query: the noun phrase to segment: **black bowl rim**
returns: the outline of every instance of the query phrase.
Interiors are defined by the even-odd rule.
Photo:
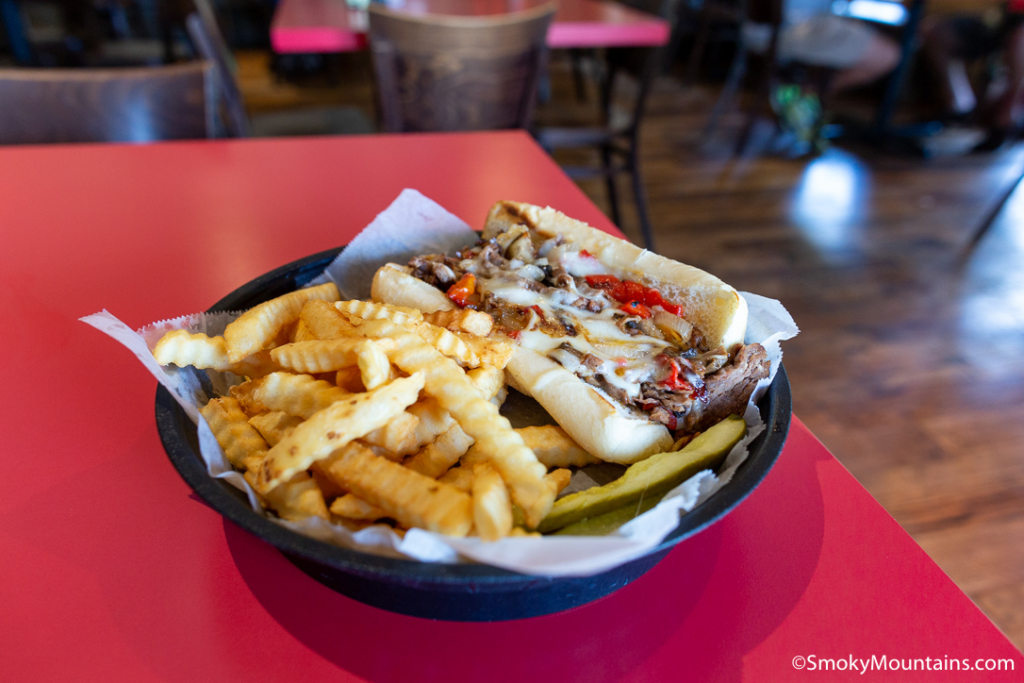
[[[469,583],[486,585],[531,582],[551,577],[529,575],[479,563],[432,563],[381,556],[342,547],[302,535],[255,513],[242,492],[225,481],[210,477],[195,446],[195,426],[166,389],[158,384],[155,407],[158,430],[167,455],[181,477],[206,503],[226,518],[287,554],[294,554],[341,570],[368,577],[384,577],[407,584],[429,584],[439,587],[460,588]],[[662,552],[713,524],[730,512],[761,483],[781,453],[791,421],[792,407],[790,388],[785,368],[780,365],[773,382],[759,406],[767,430],[755,439],[750,448],[751,454],[735,473],[733,480],[700,506],[682,516],[680,523],[650,554]],[[297,260],[266,273],[230,293],[211,307],[208,312],[241,310],[255,304],[247,303],[257,298],[265,300],[307,284],[319,274],[345,247],[338,247]]]

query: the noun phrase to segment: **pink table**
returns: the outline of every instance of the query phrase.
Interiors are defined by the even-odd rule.
[[[489,205],[501,197],[555,206],[612,233],[616,229],[524,132],[487,133],[33,148],[0,148],[0,299],[5,328],[0,338],[0,409],[5,427],[0,472],[0,681],[52,681],[483,681],[697,681],[1019,681],[1024,675],[1024,658],[797,419],[785,448],[763,484],[728,517],[678,546],[648,574],[603,600],[563,613],[521,621],[486,624],[435,622],[388,613],[341,597],[302,573],[274,549],[229,523],[195,497],[175,472],[162,449],[154,421],[155,382],[125,349],[76,319],[105,307],[133,326],[204,309],[240,284],[291,260],[345,243],[406,187],[417,188],[472,224],[481,225]],[[820,673],[818,658],[868,660],[873,656],[946,667],[954,658],[1000,671]]]
[[[554,48],[657,46],[668,42],[670,30],[668,23],[658,17],[634,10],[610,0],[558,0],[559,8],[548,34],[548,46]],[[349,9],[343,0],[280,0],[271,24],[271,45],[277,53],[319,53],[356,51],[366,47],[367,18],[365,12]],[[544,4],[546,0],[406,0],[399,6],[414,14],[487,15],[521,11]],[[399,7],[395,3],[389,2],[390,7]]]

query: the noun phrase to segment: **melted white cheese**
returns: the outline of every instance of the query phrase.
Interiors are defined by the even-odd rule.
[[[587,295],[603,304],[602,310],[595,313],[571,306],[581,295],[574,291],[550,288],[544,293],[532,291],[498,272],[489,278],[479,275],[485,270],[479,267],[467,269],[477,272],[479,289],[506,303],[525,308],[538,307],[548,321],[559,317],[573,324],[579,333],[575,336],[553,336],[535,329],[538,321],[535,315],[527,328],[518,334],[518,344],[552,358],[580,376],[603,375],[606,381],[632,397],[639,396],[641,382],[652,378],[659,372],[654,359],[671,345],[668,341],[645,335],[630,336],[615,324],[620,304],[601,292]],[[561,245],[549,251],[545,260],[563,266],[571,275],[578,276],[609,272],[596,258],[581,255],[569,245]],[[591,354],[603,361],[596,371],[583,366],[569,352],[556,350],[563,344],[568,344],[582,355]]]

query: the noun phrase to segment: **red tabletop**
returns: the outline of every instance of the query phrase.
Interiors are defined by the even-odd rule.
[[[0,368],[5,445],[0,457],[0,681],[524,681],[788,681],[836,679],[819,658],[859,667],[843,679],[907,681],[1009,681],[1024,678],[1024,658],[797,419],[785,449],[761,487],[725,519],[681,544],[647,575],[603,600],[561,614],[494,624],[433,622],[384,612],[333,593],[298,570],[273,548],[225,521],[194,496],[173,470],[159,442],[152,412],[156,382],[124,348],[76,319],[105,307],[133,326],[204,309],[237,286],[279,264],[345,243],[406,187],[418,189],[473,225],[480,225],[490,204],[502,198],[549,204],[611,232],[613,226],[525,133],[403,136],[0,149]],[[919,666],[917,672],[873,670],[858,679],[861,658],[875,664]],[[953,661],[1003,670],[938,672],[924,667],[951,667]]]
[[[668,23],[658,17],[634,10],[610,0],[558,0],[559,9],[549,30],[547,41],[551,48],[569,48],[664,45],[668,42],[670,31]],[[277,53],[320,53],[353,51],[365,48],[368,25],[366,12],[349,9],[344,0],[279,0],[271,25],[271,45]],[[544,4],[550,0],[403,0],[388,2],[388,6],[419,15],[430,14],[479,16],[521,11]]]

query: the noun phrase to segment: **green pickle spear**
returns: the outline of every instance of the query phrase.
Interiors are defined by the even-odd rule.
[[[746,435],[746,425],[741,416],[733,415],[723,420],[692,440],[680,451],[656,454],[629,467],[623,476],[605,485],[568,495],[556,501],[550,512],[543,520],[537,529],[543,533],[549,533],[585,519],[594,518],[615,511],[617,515],[604,520],[594,520],[595,526],[613,530],[636,514],[635,502],[649,498],[657,500],[660,496],[701,470],[717,468],[731,450]],[[586,525],[581,525],[583,536],[599,533],[586,531]],[[618,510],[631,505],[628,511]],[[622,521],[615,525],[620,516]]]
[[[570,524],[554,532],[555,535],[592,536],[603,536],[611,533],[623,525],[652,508],[660,501],[660,496],[648,496],[637,503],[633,503],[602,514],[585,518]]]

